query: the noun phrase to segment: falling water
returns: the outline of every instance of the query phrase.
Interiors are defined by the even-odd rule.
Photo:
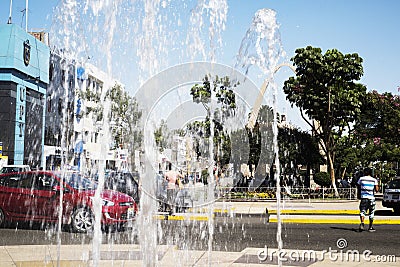
[[[102,17],[107,25],[108,33],[109,38],[105,37],[105,42],[97,43],[101,48],[106,60],[105,67],[110,78],[112,71],[112,51],[114,30],[116,27],[116,6],[112,2],[92,1],[88,1],[84,3],[70,0],[65,0],[60,3],[55,10],[53,28],[54,38],[51,43],[55,45],[55,49],[63,51],[63,56],[70,60],[69,64],[85,59],[81,64],[85,64],[85,60],[89,59],[88,53],[91,53],[87,49],[94,40],[86,40],[87,35],[80,31],[88,26],[96,27],[98,25],[86,25],[87,21],[81,11],[88,12],[93,12],[89,14],[99,20],[100,16],[99,12],[103,9],[111,11]],[[100,152],[103,157],[90,173],[98,175],[98,185],[93,200],[93,209],[95,221],[93,232],[92,253],[93,262],[94,266],[98,266],[100,257],[100,247],[102,239],[101,219],[102,203],[100,195],[104,187],[105,173],[106,166],[105,155],[107,156],[108,146],[111,142],[109,118],[110,108],[109,102],[105,101],[106,90],[102,90],[99,97],[104,114],[101,124],[103,134],[100,137]],[[64,86],[66,95],[64,99],[69,99],[68,93],[69,84]],[[60,216],[58,233],[61,231],[61,218]],[[61,242],[58,236],[58,252],[60,249]],[[109,87],[110,81],[104,81],[105,85]],[[66,170],[66,164],[63,164],[63,174]],[[63,113],[67,116],[69,114],[66,109]],[[81,166],[81,170],[86,168],[89,166]],[[62,193],[59,201],[62,203]],[[64,129],[69,125],[63,125]],[[65,134],[63,138],[69,135]],[[59,252],[58,253],[58,262],[59,260]],[[92,34],[96,34],[97,30]]]
[[[140,246],[144,266],[156,266],[158,261],[157,246],[163,234],[159,223],[153,218],[156,212],[155,185],[154,179],[159,167],[155,165],[159,153],[156,149],[153,132],[159,125],[159,118],[155,118],[150,115],[152,109],[165,97],[167,92],[189,81],[193,83],[200,82],[205,72],[190,76],[185,73],[194,71],[188,65],[184,71],[173,74],[187,78],[187,80],[162,76],[162,71],[171,65],[197,60],[212,62],[198,69],[219,74],[218,64],[215,63],[218,50],[222,45],[221,34],[225,27],[228,9],[227,0],[198,0],[193,6],[182,0],[109,1],[89,0],[83,1],[63,0],[56,10],[53,33],[54,39],[51,43],[69,53],[71,57],[83,63],[90,62],[105,69],[109,77],[123,78],[134,88],[126,88],[132,92],[138,87],[141,104],[148,102],[148,113],[144,113],[143,133],[145,137],[145,168],[141,172],[142,191],[139,216],[137,222]],[[281,46],[275,10],[261,9],[255,15],[253,21],[241,44],[235,68],[242,69],[245,74],[250,74],[251,66],[258,66],[263,78],[271,78],[272,104],[274,110],[273,139],[276,171],[275,176],[277,184],[278,229],[277,233],[278,249],[282,249],[280,210],[280,181],[277,136],[277,89],[273,79],[273,73],[283,52]],[[211,265],[211,255],[214,231],[213,206],[215,199],[213,169],[213,137],[210,136],[209,183],[207,188],[208,220],[207,225],[197,225],[202,236],[207,236],[208,264]],[[95,265],[99,262],[102,234],[100,230],[100,221],[96,220],[93,242],[93,256]],[[109,123],[105,115],[102,124],[104,132],[102,143],[106,145],[110,143]],[[97,190],[103,188],[105,164],[104,160],[98,168],[100,185]],[[256,93],[247,95],[245,91],[239,94],[252,106]],[[96,219],[100,216],[101,204],[98,190],[96,194]],[[235,118],[229,125],[243,126],[243,122]],[[188,18],[181,14],[188,10],[193,10]],[[166,107],[172,110],[177,108],[175,103],[171,103]],[[107,115],[109,108],[106,103],[102,103]],[[157,92],[162,86],[167,86],[164,91]],[[102,153],[108,149],[103,144]],[[181,247],[188,248],[189,244],[182,244]],[[156,79],[151,78],[158,75],[163,77]],[[226,71],[228,76],[234,73]],[[150,94],[146,89],[152,90]]]
[[[277,69],[279,61],[284,55],[280,38],[279,27],[276,20],[276,11],[269,9],[261,9],[256,12],[251,25],[242,41],[238,55],[236,67],[242,68],[248,76],[251,66],[257,66],[261,72],[262,77],[267,81],[266,85],[270,84],[270,89],[272,93],[273,121],[273,140],[274,162],[275,170],[274,177],[276,181],[277,216],[277,232],[276,236],[278,245],[278,253],[282,250],[282,246],[281,227],[282,227],[280,213],[281,208],[280,181],[280,170],[278,144],[277,138],[278,134],[277,101],[277,87],[273,76]],[[283,264],[278,256],[278,266]],[[264,139],[263,144],[266,142]]]
[[[55,37],[50,43],[58,48],[62,48],[69,57],[75,59],[83,64],[89,62],[106,70],[109,77],[129,77],[126,84],[139,86],[169,64],[168,59],[171,53],[179,55],[173,59],[177,58],[185,63],[185,54],[181,54],[181,47],[187,46],[190,60],[200,59],[195,56],[201,54],[201,60],[215,62],[216,54],[222,42],[220,35],[224,29],[227,15],[227,0],[212,0],[208,1],[200,0],[195,4],[186,33],[186,41],[180,43],[176,40],[182,39],[182,25],[187,25],[182,19],[180,13],[183,9],[192,8],[184,1],[174,1],[179,6],[174,9],[171,0],[147,0],[142,2],[108,1],[87,0],[83,1],[63,0],[56,9],[51,36]],[[147,121],[144,126],[145,144],[145,170],[141,173],[142,187],[141,206],[138,221],[139,239],[144,265],[153,266],[157,264],[157,224],[153,216],[156,211],[156,202],[154,198],[154,176],[157,171],[158,166],[154,166],[158,153],[155,148],[155,143],[152,137],[158,121]],[[99,218],[101,210],[100,191],[103,187],[104,177],[105,161],[101,161],[93,172],[99,172],[99,186],[96,192],[94,204],[96,222],[93,240],[93,252],[94,264],[98,264],[102,237]],[[102,143],[102,150],[104,154],[110,141],[108,117],[104,115],[102,125],[104,133]],[[208,217],[212,218],[208,221],[209,237],[208,248],[211,253],[213,238],[213,216]],[[207,200],[213,203],[214,198],[213,181],[209,186]],[[104,114],[108,113],[107,103],[102,103]],[[213,163],[211,159],[210,166],[210,178],[212,178],[212,169]],[[213,205],[209,209],[211,215],[213,211]],[[209,150],[213,150],[212,141]],[[208,44],[201,40],[209,40]],[[173,64],[179,63],[174,60]],[[209,252],[209,263],[211,255]],[[204,30],[204,26],[209,27]],[[130,90],[135,88],[126,88]]]
[[[208,2],[205,0],[199,0],[196,6],[192,11],[190,19],[190,25],[187,36],[188,52],[191,57],[191,61],[195,60],[195,55],[200,54],[202,60],[207,60],[211,62],[215,62],[216,55],[218,51],[218,48],[222,47],[222,41],[221,34],[225,29],[225,24],[227,19],[228,5],[226,0],[209,0]],[[204,26],[208,26],[208,34],[204,35]],[[208,24],[203,17],[207,14]],[[209,40],[209,45],[206,44],[204,40]]]
[[[190,29],[190,33],[187,37],[193,39],[193,45],[189,46],[190,51],[189,52],[193,54],[192,61],[197,52],[201,53],[203,60],[207,60],[214,64],[215,60],[216,49],[221,46],[222,42],[220,34],[225,28],[225,25],[228,9],[226,0],[210,0],[207,4],[205,0],[200,0],[192,13],[191,20],[192,27]],[[208,213],[208,265],[211,265],[212,260],[211,256],[214,233],[214,206],[215,196],[214,157],[213,158],[214,150],[214,122],[213,93],[211,94],[210,113],[209,111],[210,119],[210,130],[209,145],[208,180],[207,191]],[[209,13],[209,52],[208,59],[204,49],[205,45],[202,41],[201,34],[202,26],[204,25],[203,16],[204,12]]]
[[[61,245],[61,241],[60,234],[62,230],[62,225],[63,203],[63,183],[60,183],[61,187],[60,194],[60,198],[58,219],[57,240],[57,248],[58,246],[57,255],[57,262],[60,262]],[[68,125],[67,127],[68,119],[67,105],[63,105],[62,129],[63,133],[61,137],[61,151],[68,151],[67,141],[68,131],[67,133]],[[75,14],[74,10],[75,6],[73,2],[66,2],[65,5],[66,14]],[[66,172],[66,164],[67,166],[66,157],[62,157],[62,161],[61,163],[62,169],[62,173],[61,177],[63,182],[65,180]],[[66,34],[64,40],[65,38],[65,46],[66,50],[71,50],[70,46],[72,42],[70,40],[68,34]],[[64,21],[73,21],[75,17],[71,16],[61,18]],[[61,31],[68,32],[68,30],[65,26],[69,24],[67,23],[63,26],[65,27],[61,26]],[[64,90],[64,99],[68,99],[68,90]],[[67,63],[64,65],[68,65],[70,59],[66,54],[66,59]],[[67,81],[65,79],[63,87]]]

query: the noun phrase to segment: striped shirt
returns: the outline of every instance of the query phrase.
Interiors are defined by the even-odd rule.
[[[364,176],[360,178],[357,183],[360,187],[361,193],[361,198],[371,199],[375,199],[374,193],[375,185],[378,185],[378,180],[370,176]]]

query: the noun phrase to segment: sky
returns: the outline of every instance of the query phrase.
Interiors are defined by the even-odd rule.
[[[227,0],[228,11],[224,30],[221,33],[222,44],[217,50],[216,62],[234,66],[241,42],[252,21],[253,15],[260,9],[267,8],[276,10],[276,18],[279,28],[282,45],[288,61],[294,54],[295,49],[309,46],[320,47],[324,53],[328,49],[337,49],[344,54],[351,53],[358,53],[363,59],[364,74],[360,82],[366,85],[368,91],[389,92],[393,94],[399,94],[400,80],[400,52],[399,47],[400,43],[399,22],[400,1],[395,0],[240,0]],[[61,0],[29,0],[28,29],[49,31],[54,25],[53,14],[54,8],[62,2]],[[13,0],[12,22],[25,28],[25,17],[22,11],[25,7],[26,0]],[[9,0],[0,0],[0,23],[7,23],[9,15]],[[305,126],[300,120],[290,109],[287,103],[283,103],[283,110],[291,121],[301,127]],[[288,69],[283,70],[275,75],[279,87],[284,80],[293,75]],[[171,6],[176,2],[184,3],[184,0],[164,0],[160,2]],[[181,19],[190,15],[188,14],[180,14]],[[191,8],[186,8],[181,12],[188,12]],[[281,102],[285,101],[284,96],[280,95]],[[168,64],[175,64],[171,60]],[[180,12],[177,8],[174,12]]]

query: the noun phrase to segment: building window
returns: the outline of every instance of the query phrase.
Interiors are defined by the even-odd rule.
[[[52,79],[54,75],[54,63],[51,63],[49,67],[49,77]]]
[[[51,104],[52,106],[52,100],[50,95],[48,95],[47,98],[47,111],[50,113],[52,109]]]
[[[62,101],[63,102],[62,98],[59,98],[58,103],[58,112],[60,116],[62,113],[63,105]]]
[[[23,128],[23,123],[19,123],[19,137],[23,137],[23,131],[24,133]]]
[[[19,119],[22,120],[24,116],[24,106],[20,105],[20,112]]]
[[[87,84],[86,86],[89,90],[91,83],[91,79],[90,76],[87,80]]]
[[[20,101],[23,102],[25,98],[25,88],[24,87],[20,87]]]

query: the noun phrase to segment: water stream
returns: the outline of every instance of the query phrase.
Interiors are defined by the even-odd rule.
[[[89,0],[83,1],[63,0],[55,10],[52,34],[52,46],[64,49],[66,54],[81,64],[90,63],[106,71],[107,77],[114,77],[124,82],[130,92],[134,94],[143,110],[144,160],[144,167],[139,169],[141,178],[141,191],[140,210],[137,220],[136,230],[132,230],[131,235],[138,235],[143,266],[158,266],[158,246],[165,237],[165,231],[173,228],[162,229],[160,222],[156,220],[157,206],[155,177],[159,170],[157,163],[160,153],[156,146],[153,134],[163,116],[169,121],[173,121],[183,127],[189,121],[197,116],[204,117],[202,113],[193,113],[186,118],[187,112],[179,112],[179,117],[172,117],[173,112],[183,110],[188,111],[187,104],[192,102],[187,93],[195,83],[200,83],[205,74],[230,76],[232,80],[239,80],[243,85],[236,94],[238,101],[238,110],[234,118],[226,118],[230,127],[227,131],[231,133],[246,124],[247,114],[255,102],[259,86],[254,86],[249,77],[255,73],[255,77],[270,78],[284,53],[280,41],[279,30],[275,11],[268,9],[259,10],[254,16],[253,21],[244,37],[237,56],[237,63],[233,68],[216,63],[216,56],[222,47],[221,33],[225,30],[229,5],[226,0],[173,1],[169,0],[111,1]],[[206,196],[195,205],[208,208],[208,222],[193,222],[192,230],[198,232],[202,238],[207,238],[208,266],[212,261],[211,257],[214,243],[214,203],[216,199],[214,174],[214,159],[212,155],[208,160],[209,183],[205,188]],[[273,152],[264,147],[261,152],[265,159],[274,158],[275,177],[277,188],[278,226],[277,237],[278,249],[282,249],[280,213],[280,191],[279,162],[277,140],[277,87],[272,78],[269,90],[273,96],[265,96],[264,102],[272,106],[274,111],[273,126],[274,138],[265,142],[273,142]],[[97,190],[95,200],[95,218],[100,218],[101,207],[100,194],[104,184],[105,159],[92,171],[98,173],[100,185]],[[93,235],[93,258],[95,266],[99,265],[100,255],[100,247],[104,234],[101,230],[100,221],[97,219]],[[104,116],[102,122],[103,134],[101,135],[102,153],[106,154],[111,141],[109,116]],[[197,240],[186,240],[183,235],[175,233],[176,240],[166,240],[167,245],[177,245],[184,251],[188,251]],[[209,139],[208,154],[213,155],[214,147],[212,134]],[[109,114],[110,107],[104,101],[104,114]],[[215,99],[211,104],[211,120],[214,115]],[[176,227],[187,227],[184,221]],[[211,122],[211,134],[215,126]]]
[[[279,153],[277,135],[278,137],[278,120],[277,116],[278,104],[278,91],[277,86],[274,80],[274,74],[278,65],[285,55],[280,38],[279,27],[276,18],[276,11],[269,9],[261,9],[256,12],[251,25],[242,41],[239,51],[236,67],[242,68],[247,75],[252,67],[257,66],[261,71],[263,79],[268,82],[269,88],[265,88],[273,93],[269,103],[273,110],[273,122],[272,126],[273,134],[272,143],[273,145],[272,154],[262,149],[261,156],[273,155],[274,173],[274,178],[276,183],[277,215],[277,224],[278,224],[276,237],[278,246],[278,252],[281,252],[283,246],[281,234],[282,227],[281,218],[281,196],[280,173]],[[283,265],[278,256],[278,266]],[[264,140],[263,144],[267,144],[269,140]],[[258,168],[263,167],[259,163]],[[261,146],[266,149],[266,145]]]

